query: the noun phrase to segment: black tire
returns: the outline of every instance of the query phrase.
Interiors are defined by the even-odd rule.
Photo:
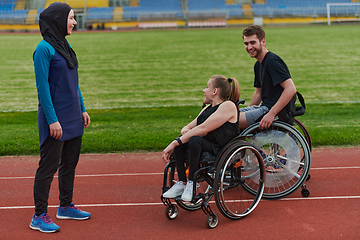
[[[296,126],[295,127],[304,137],[306,141],[308,144],[310,152],[312,151],[312,140],[310,134],[307,129],[298,119],[294,118],[294,122]]]
[[[305,139],[308,144],[310,152],[312,151],[312,140],[310,134],[306,128],[298,119],[294,118],[295,128],[303,135]],[[307,179],[306,180],[307,182],[310,178],[309,179],[310,174],[309,174]],[[304,160],[304,154],[302,157],[302,163]]]
[[[179,210],[177,206],[175,205],[170,205],[172,206],[167,206],[165,210],[165,214],[166,216],[169,220],[173,220],[178,216]]]
[[[307,189],[306,188],[302,189],[301,193],[303,197],[309,197],[310,193],[311,192]]]
[[[266,176],[265,188],[263,196],[264,199],[279,199],[287,196],[293,193],[303,185],[310,170],[311,158],[309,147],[304,137],[300,132],[290,125],[283,122],[274,121],[269,129],[263,130],[259,130],[259,123],[254,124],[242,132],[241,135],[246,137],[248,142],[254,145],[260,152],[264,161]],[[249,185],[249,191],[254,191]]]
[[[215,202],[222,215],[230,219],[237,220],[246,216],[254,210],[260,201],[264,190],[264,182],[265,168],[260,154],[255,147],[242,140],[236,140],[231,142],[219,158],[219,162],[216,169],[214,188]],[[251,186],[253,191],[248,191],[247,188],[250,188],[247,185]]]
[[[216,213],[212,213],[212,215],[208,215],[206,218],[206,224],[209,229],[213,229],[218,225],[219,219],[218,215]]]

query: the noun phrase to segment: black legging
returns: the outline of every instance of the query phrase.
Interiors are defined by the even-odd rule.
[[[65,207],[69,206],[72,202],[75,173],[75,169],[79,159],[82,137],[81,136],[65,141],[59,141],[49,137],[46,140],[40,147],[40,155],[41,159],[39,162],[39,166],[36,173],[34,184],[34,191],[35,213],[38,216],[47,212],[49,193],[54,174],[58,171],[59,192],[60,206]]]
[[[209,152],[216,155],[218,151],[218,149],[214,143],[203,138],[199,136],[194,136],[190,138],[189,142],[184,144],[181,146],[177,146],[174,150],[174,154],[179,180],[180,181],[187,182],[185,160],[187,159],[186,150],[188,150],[189,158],[189,173],[188,178],[190,181],[194,181],[194,175],[198,168],[201,155],[202,152]]]

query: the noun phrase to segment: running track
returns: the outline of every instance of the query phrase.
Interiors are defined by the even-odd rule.
[[[219,224],[214,230],[207,229],[205,222],[206,216],[202,211],[190,212],[181,209],[177,218],[171,221],[165,217],[165,207],[160,200],[164,164],[161,158],[161,153],[114,154],[96,155],[82,155],[77,170],[75,182],[74,203],[83,209],[92,213],[92,217],[87,221],[59,220],[55,218],[58,202],[57,178],[54,178],[50,194],[48,213],[61,228],[61,232],[53,234],[46,234],[31,230],[28,226],[34,211],[32,194],[33,180],[39,156],[21,157],[0,157],[0,239],[24,239],[28,240],[46,237],[46,239],[190,239],[347,239],[360,239],[360,147],[356,148],[326,148],[314,149],[312,153],[311,178],[306,184],[310,192],[309,198],[303,198],[299,190],[287,198],[273,201],[261,201],[255,211],[245,218],[237,221],[229,220],[221,215],[214,203],[211,204],[213,211],[219,214]]]

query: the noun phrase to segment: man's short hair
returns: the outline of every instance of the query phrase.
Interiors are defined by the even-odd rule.
[[[242,34],[242,38],[244,38],[244,36],[248,37],[249,36],[256,34],[256,35],[259,40],[260,41],[265,38],[265,32],[261,26],[256,25],[252,25],[244,29]]]

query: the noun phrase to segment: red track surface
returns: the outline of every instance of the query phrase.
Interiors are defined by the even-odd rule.
[[[76,173],[74,196],[74,203],[83,209],[92,213],[91,219],[85,221],[59,220],[55,218],[58,202],[57,178],[54,178],[50,194],[48,213],[61,228],[60,233],[46,234],[31,230],[28,226],[34,211],[32,190],[34,177],[39,157],[0,157],[0,239],[37,239],[45,237],[51,239],[211,239],[360,239],[360,161],[360,148],[320,148],[312,151],[311,179],[306,184],[310,192],[309,198],[303,198],[299,190],[287,198],[271,201],[261,201],[255,211],[245,218],[237,221],[230,220],[222,216],[213,202],[211,209],[219,215],[219,225],[212,230],[206,228],[206,215],[201,211],[189,212],[181,209],[177,218],[169,221],[165,216],[165,207],[160,200],[164,165],[160,153],[87,155],[82,155]]]

